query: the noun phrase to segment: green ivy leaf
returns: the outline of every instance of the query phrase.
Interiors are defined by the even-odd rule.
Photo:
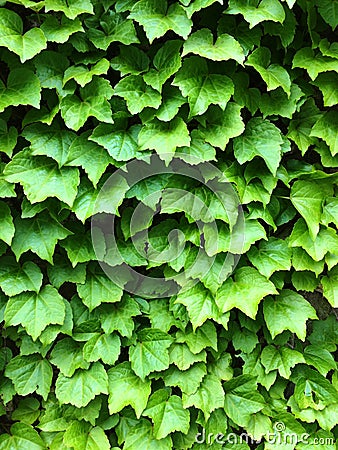
[[[199,132],[200,136],[213,146],[218,147],[225,150],[227,144],[229,143],[230,139],[238,136],[243,133],[245,127],[241,115],[241,106],[229,101],[224,111],[216,107],[211,107],[206,114],[207,122],[204,127],[199,127]]]
[[[69,80],[74,79],[82,88],[87,84],[92,81],[94,75],[99,75],[106,74],[110,66],[109,61],[103,58],[94,65],[89,69],[85,66],[81,65],[71,66],[67,68],[64,74],[63,81],[64,86]]]
[[[0,239],[9,245],[11,245],[15,232],[15,228],[13,222],[13,220],[9,206],[5,203],[1,201],[0,202]]]
[[[138,125],[130,127],[128,130],[122,130],[116,129],[113,125],[105,124],[101,124],[95,128],[93,132],[89,137],[89,139],[104,147],[115,161],[128,161],[140,155],[138,151],[138,136],[140,129]]]
[[[129,357],[133,371],[143,380],[144,380],[146,376],[155,371],[159,371],[167,369],[169,365],[169,356],[168,349],[172,342],[172,338],[168,334],[156,329],[145,328],[140,332],[138,334],[138,342],[129,348]]]
[[[313,84],[319,88],[323,95],[324,101],[324,106],[328,107],[336,105],[338,102],[338,93],[336,88],[338,81],[338,74],[334,72],[327,72],[319,75],[313,83]]]
[[[18,133],[16,128],[12,126],[8,128],[7,124],[4,120],[0,119],[0,151],[6,153],[7,156],[12,157],[12,153],[14,148],[15,148],[17,141]]]
[[[34,341],[39,337],[44,329],[50,324],[63,324],[65,317],[65,306],[62,297],[58,294],[57,290],[50,285],[43,287],[39,293],[31,292],[24,292],[15,296],[10,298],[7,304],[4,316],[7,326],[19,325],[20,324],[25,328],[28,334],[32,337]]]
[[[329,301],[333,308],[337,308],[338,302],[338,268],[337,266],[328,272],[328,275],[322,278],[321,281],[323,288],[323,294],[328,301]]]
[[[270,64],[271,57],[271,53],[269,49],[265,47],[260,47],[250,54],[247,60],[246,65],[254,67],[260,74],[267,86],[268,91],[276,89],[280,86],[284,90],[289,98],[290,96],[291,81],[288,73],[286,69],[279,65],[275,64]]]
[[[145,107],[149,107],[158,108],[161,103],[161,94],[151,87],[147,85],[143,79],[140,75],[129,75],[121,80],[114,88],[114,95],[122,97],[126,100],[128,108],[131,114],[136,114],[142,111]]]
[[[138,450],[142,444],[142,448],[149,450],[172,450],[172,441],[170,435],[160,440],[156,439],[153,434],[153,428],[151,424],[148,420],[142,419],[135,426],[131,428],[126,437],[124,445],[124,450]]]
[[[231,380],[225,383],[224,388],[226,395],[225,394],[224,408],[226,413],[231,419],[233,421],[240,426],[247,427],[253,415],[262,410],[265,406],[265,402],[263,396],[257,392],[257,383],[251,375],[242,375]]]
[[[0,436],[0,450],[18,450],[22,448],[26,450],[45,450],[46,447],[44,442],[37,432],[32,426],[25,424],[21,422],[17,422],[12,425],[10,431],[12,435],[5,433]]]
[[[232,59],[243,65],[244,59],[244,53],[242,47],[234,37],[228,34],[223,34],[219,35],[213,44],[213,36],[210,30],[204,28],[190,35],[184,43],[182,57],[190,53],[196,54],[202,57],[210,59],[214,61],[222,61]]]
[[[48,41],[59,43],[63,43],[67,42],[70,36],[75,33],[80,32],[84,32],[81,22],[77,17],[73,21],[62,14],[61,19],[58,18],[53,15],[48,15],[40,27]]]
[[[88,118],[92,116],[105,123],[113,123],[111,107],[108,101],[113,96],[113,90],[108,80],[95,76],[90,83],[79,90],[80,96],[70,94],[62,98],[60,104],[61,114],[65,122],[67,127],[76,131],[80,129],[84,125]]]
[[[149,395],[151,394],[150,381],[142,381],[131,369],[129,362],[124,362],[112,368],[108,371],[109,395],[108,405],[110,414],[113,414],[122,410],[125,406],[130,405],[134,408],[137,418],[140,417],[147,404]]]
[[[173,4],[168,7],[166,0],[140,0],[134,5],[130,14],[129,18],[136,20],[139,24],[143,26],[145,32],[151,44],[156,39],[167,33],[167,31],[172,30],[177,34],[185,39],[187,38],[190,33],[192,25],[192,21],[187,16],[183,7],[177,3]]]
[[[183,407],[186,408],[193,406],[201,410],[204,414],[206,421],[210,416],[210,415],[215,409],[223,407],[224,403],[224,393],[223,388],[221,382],[215,375],[211,374],[207,374],[203,379],[199,387],[195,393],[188,395],[183,393],[182,398]]]
[[[170,395],[170,391],[166,389],[160,389],[153,394],[148,401],[147,408],[143,411],[143,415],[151,418],[154,424],[153,432],[156,439],[162,439],[174,431],[180,431],[185,434],[188,434],[190,423],[190,415],[188,410],[183,408],[182,399],[175,395]]]
[[[22,267],[15,262],[14,258],[9,257],[5,257],[0,260],[1,263],[0,268],[0,286],[4,293],[9,296],[13,296],[25,291],[32,291],[39,292],[40,288],[41,288],[43,276],[38,266],[30,261],[25,262]]]
[[[298,50],[294,56],[292,68],[302,68],[306,70],[312,80],[315,80],[320,73],[330,71],[338,71],[338,60],[327,56],[324,56],[320,53],[315,53],[313,49],[309,47],[304,47]]]
[[[90,362],[94,362],[101,359],[103,363],[113,366],[117,360],[120,354],[121,348],[121,343],[120,339],[118,335],[112,334],[103,334],[97,333],[87,341],[83,348],[83,354],[85,359]]]
[[[89,27],[87,34],[90,41],[98,48],[102,50],[107,50],[111,43],[116,42],[120,42],[126,45],[128,45],[139,42],[133,22],[127,19],[121,14],[110,11],[110,14],[107,14],[101,17],[99,24],[103,31],[96,28],[98,24],[96,19],[87,19],[86,23]]]
[[[230,310],[235,307],[244,312],[245,314],[254,319],[257,313],[259,302],[266,296],[270,294],[277,294],[275,286],[255,269],[250,267],[243,267],[235,271],[234,280],[230,279],[226,280],[216,294],[216,302],[221,311],[225,312]]]
[[[164,43],[164,44],[159,50],[154,57],[153,62],[154,69],[153,67],[145,74],[143,76],[144,81],[154,89],[161,92],[163,84],[173,75],[178,71],[181,66],[181,57],[179,51],[182,45],[181,41],[175,40],[171,40]]]
[[[154,149],[159,155],[163,159],[168,163],[169,163],[177,148],[191,145],[190,144],[190,136],[185,122],[180,117],[176,117],[170,122],[161,122],[156,119],[151,122],[148,122],[141,130],[138,137],[139,150]]]
[[[210,74],[208,69],[207,62],[203,59],[197,56],[193,56],[184,60],[182,68],[176,74],[173,85],[178,87],[184,97],[188,97],[190,108],[189,118],[203,114],[208,108],[210,104],[218,105],[224,110],[234,91],[234,86],[232,80],[228,77],[224,75],[214,74]]]
[[[196,354],[193,353],[186,344],[177,344],[175,343],[170,347],[169,352],[170,364],[175,364],[180,371],[185,371],[196,362],[206,362],[206,353],[203,349],[200,353]]]
[[[120,51],[119,55],[115,57],[111,60],[111,67],[115,70],[120,72],[122,76],[130,74],[134,75],[138,75],[142,73],[147,71],[149,67],[149,59],[147,55],[141,50],[137,47],[132,45],[124,46],[120,45],[119,47]]]
[[[29,148],[23,150],[15,155],[13,159],[6,167],[4,173],[5,179],[10,182],[17,182],[21,184],[28,199],[32,203],[42,202],[49,197],[55,197],[72,207],[77,193],[77,189],[80,179],[78,170],[74,168],[59,168],[55,162],[51,158],[41,156],[32,158],[32,152]]]
[[[263,349],[261,356],[261,361],[267,373],[268,373],[274,370],[278,370],[281,376],[287,379],[289,379],[291,375],[291,369],[297,364],[305,363],[305,360],[302,354],[295,350],[285,347],[277,348],[271,345],[269,345]]]
[[[83,346],[79,344],[70,338],[65,338],[57,342],[51,353],[50,361],[53,365],[57,366],[61,373],[67,377],[71,377],[75,372],[78,368],[84,369],[88,369],[90,365],[84,358],[83,351]]]
[[[319,231],[323,206],[325,199],[333,194],[332,185],[328,184],[327,181],[315,180],[298,180],[293,185],[291,189],[290,198],[291,201],[294,206],[303,217],[309,228],[310,236],[314,241]]]
[[[291,259],[292,251],[284,240],[278,239],[272,237],[266,242],[261,242],[258,249],[256,246],[251,248],[248,254],[249,261],[259,270],[259,272],[267,278],[270,278],[273,273],[279,270],[290,270],[291,264]]]
[[[92,3],[88,0],[69,0],[65,3],[59,0],[45,0],[45,12],[54,11],[62,11],[69,19],[73,20],[79,15],[83,13],[94,14],[93,7]]]
[[[270,20],[276,22],[283,23],[285,16],[284,8],[283,7],[278,0],[263,0],[259,2],[258,0],[229,0],[229,7],[226,14],[242,14],[244,18],[250,25],[250,29],[256,25],[261,22]]]
[[[190,289],[179,293],[176,298],[175,303],[179,303],[185,305],[187,309],[190,320],[192,324],[194,330],[199,327],[208,319],[214,319],[219,316],[219,312],[214,299],[210,293],[199,283]]]
[[[96,396],[102,393],[104,394],[108,394],[108,376],[102,364],[98,362],[94,362],[88,370],[78,369],[72,377],[66,377],[60,373],[56,381],[55,392],[57,398],[61,404],[71,404],[79,408],[86,406]]]
[[[24,68],[18,68],[10,71],[6,86],[2,80],[0,80],[0,113],[4,111],[8,106],[29,105],[39,108],[41,96],[41,88],[39,80],[33,72]]]
[[[276,175],[277,169],[281,160],[283,139],[279,129],[269,121],[258,118],[252,118],[246,126],[244,133],[240,136],[235,138],[233,143],[235,156],[240,164],[251,160],[256,156],[263,158],[267,166],[273,175]]]
[[[69,448],[79,449],[84,450],[110,450],[111,448],[109,441],[104,431],[101,427],[91,427],[88,423],[76,421],[73,421],[68,427],[64,434],[63,439],[63,443]]]
[[[77,290],[79,295],[83,302],[88,308],[91,311],[101,304],[102,302],[113,303],[118,302],[122,299],[123,292],[122,288],[118,286],[109,278],[101,271],[87,271],[87,275],[86,282],[81,285],[77,285]]]
[[[337,1],[333,0],[334,1],[326,0],[318,0],[316,1],[317,5],[319,14],[321,15],[325,22],[327,22],[331,27],[334,31],[338,24],[338,5]]]
[[[337,124],[338,118],[338,114],[335,110],[331,110],[324,113],[314,125],[311,131],[310,136],[318,137],[324,140],[329,147],[331,152],[332,156],[338,155],[338,128]]]
[[[19,55],[22,63],[32,58],[46,48],[47,44],[46,38],[43,32],[40,28],[32,28],[23,35],[23,24],[20,16],[13,11],[1,7],[0,12],[0,46],[4,46],[18,55]]]
[[[303,341],[306,339],[306,323],[308,319],[317,319],[317,315],[314,309],[302,296],[295,292],[286,289],[281,292],[276,298],[269,297],[264,300],[263,307],[265,321],[273,339],[284,330],[289,330],[294,333]]]
[[[63,239],[72,233],[66,229],[46,212],[42,212],[37,216],[32,219],[21,219],[18,217],[15,221],[15,226],[16,232],[13,239],[12,246],[12,250],[18,260],[22,254],[30,250],[38,255],[42,259],[46,260],[52,264],[55,246],[59,239]]]
[[[102,305],[97,309],[101,323],[102,328],[106,334],[110,334],[114,331],[118,331],[121,335],[131,338],[134,328],[134,324],[133,317],[140,315],[140,311],[138,303],[129,296],[124,296],[120,302],[107,305]]]

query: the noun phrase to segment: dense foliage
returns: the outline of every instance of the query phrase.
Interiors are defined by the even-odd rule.
[[[251,448],[281,449],[334,449],[338,431],[337,313],[338,301],[338,202],[337,198],[338,136],[338,45],[334,40],[338,17],[338,0],[50,0],[3,0],[0,15],[0,319],[2,324],[0,358],[0,450],[109,450],[149,450],[222,448],[214,437],[224,433],[224,448],[249,449],[247,442],[235,443],[234,434],[252,438]],[[126,267],[142,275],[160,280],[151,292],[131,284]],[[140,159],[135,171],[146,172],[158,154],[157,170],[133,182],[123,164]],[[102,231],[103,213],[114,218],[114,241]],[[225,208],[212,185],[223,173]],[[231,238],[241,218],[243,241],[232,246]],[[165,281],[174,276],[182,291],[170,291]],[[176,162],[181,161],[188,173],[175,172]],[[285,443],[282,439],[288,433],[300,437]]]

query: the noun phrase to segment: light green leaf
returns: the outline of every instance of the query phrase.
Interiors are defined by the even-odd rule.
[[[68,448],[72,448],[80,450],[110,450],[111,448],[109,441],[104,431],[101,427],[91,427],[88,423],[76,421],[72,421],[65,432],[63,438],[63,442]]]
[[[124,46],[120,45],[119,47],[120,51],[119,55],[115,57],[111,60],[111,67],[115,70],[120,72],[122,76],[130,74],[134,75],[138,75],[142,73],[147,71],[149,67],[149,59],[147,55],[141,50],[137,47],[132,45]]]
[[[338,254],[338,237],[336,231],[329,227],[325,229],[320,229],[318,234],[315,240],[312,240],[305,222],[303,219],[299,219],[295,224],[289,239],[289,247],[301,247],[308,253],[315,262],[321,261],[328,252],[332,252],[334,254]]]
[[[38,255],[42,259],[46,260],[52,264],[55,246],[59,239],[63,239],[72,233],[66,229],[46,212],[43,212],[31,219],[24,219],[16,218],[15,223],[16,232],[13,239],[12,246],[12,250],[18,260],[22,254],[30,250]]]
[[[123,290],[118,286],[109,278],[102,272],[87,271],[87,276],[85,284],[77,285],[77,290],[79,295],[83,302],[89,309],[91,311],[101,304],[103,302],[108,303],[112,303],[119,302],[121,299],[123,294]]]
[[[15,232],[15,228],[13,222],[13,220],[9,206],[5,203],[1,201],[0,202],[0,239],[9,245],[11,245]]]
[[[118,358],[121,350],[121,343],[120,339],[118,335],[112,334],[101,334],[97,333],[84,344],[83,353],[85,359],[90,362],[97,361],[101,359],[103,363],[113,366]]]
[[[242,14],[244,18],[250,25],[250,29],[256,25],[261,22],[270,20],[276,22],[283,23],[285,16],[285,12],[283,7],[278,0],[229,0],[229,7],[226,13],[234,15],[237,14]]]
[[[170,347],[169,352],[170,364],[175,364],[181,371],[185,371],[192,365],[196,362],[206,362],[206,353],[203,349],[200,353],[196,354],[193,353],[186,344],[178,344],[175,343]]]
[[[79,90],[79,96],[70,94],[62,98],[60,104],[61,114],[65,122],[67,127],[76,131],[80,129],[84,125],[88,118],[92,116],[105,123],[113,123],[111,107],[108,101],[113,96],[113,90],[108,80],[95,76],[91,82]]]
[[[109,61],[103,58],[90,68],[90,69],[85,66],[81,65],[72,66],[67,68],[64,74],[63,81],[64,86],[68,81],[73,79],[82,87],[91,82],[94,75],[99,75],[106,74],[110,66]]]
[[[244,59],[244,53],[240,44],[230,34],[223,34],[219,35],[214,43],[213,35],[210,30],[204,28],[190,35],[184,43],[182,57],[190,53],[196,54],[202,57],[217,61],[222,61],[232,59],[243,65]]]
[[[334,31],[338,24],[338,4],[336,0],[320,0],[316,2],[317,4],[319,14],[321,15],[325,22],[327,22],[331,27]]]
[[[208,70],[207,62],[203,59],[197,56],[193,56],[184,60],[182,68],[178,71],[174,80],[173,85],[178,87],[184,97],[188,97],[190,108],[189,118],[203,114],[208,108],[210,104],[218,105],[224,110],[234,91],[234,86],[232,80],[228,77],[224,75],[214,74],[210,74]]]
[[[228,311],[235,307],[241,310],[245,314],[254,319],[257,313],[260,301],[269,294],[277,294],[275,286],[255,269],[251,267],[243,267],[235,271],[234,281],[229,278],[216,293],[216,302],[219,308],[224,312]]]
[[[168,163],[169,163],[177,148],[191,145],[190,144],[190,136],[185,122],[179,117],[177,117],[170,122],[161,122],[156,119],[151,122],[148,122],[141,130],[138,137],[138,141],[140,150],[154,149],[159,155],[163,159]]]
[[[321,281],[323,288],[323,294],[325,298],[329,301],[333,308],[338,308],[338,266],[337,266],[328,272],[328,275],[322,278]]]
[[[307,364],[313,366],[325,377],[330,370],[337,370],[337,364],[329,350],[321,347],[317,345],[307,345],[304,350],[304,357]]]
[[[55,392],[57,398],[61,404],[66,404],[70,403],[78,408],[84,407],[99,394],[108,394],[108,376],[102,364],[98,362],[92,364],[88,370],[78,369],[73,376],[69,378],[60,373],[56,381]]]
[[[256,246],[251,248],[248,254],[249,261],[259,270],[259,272],[263,275],[268,278],[275,272],[281,270],[290,270],[291,264],[291,256],[292,252],[285,241],[283,240],[271,237],[267,242],[261,242],[258,249]]]
[[[153,64],[154,68],[152,68],[145,74],[143,76],[144,81],[154,89],[161,92],[163,84],[173,75],[176,73],[181,66],[181,57],[179,51],[182,45],[181,41],[175,40],[171,40],[164,43],[164,44],[156,54],[153,60]]]
[[[47,40],[48,41],[60,43],[65,43],[69,38],[73,34],[77,32],[82,32],[84,31],[80,21],[78,18],[72,20],[63,15],[62,15],[60,19],[53,15],[48,15],[44,21],[41,25],[41,29],[43,32]]]
[[[234,139],[234,150],[235,156],[240,164],[251,160],[256,156],[263,158],[267,166],[274,176],[276,175],[277,169],[281,160],[283,139],[279,129],[269,121],[256,117],[258,118],[252,118],[247,124],[244,133],[240,136]]]
[[[11,435],[5,433],[0,436],[0,450],[19,450],[23,449],[28,450],[45,450],[46,448],[45,444],[37,432],[32,426],[25,424],[21,422],[17,422],[12,425],[10,431]]]
[[[89,137],[89,139],[104,147],[115,161],[128,161],[140,155],[138,151],[138,136],[140,127],[136,125],[131,127],[127,130],[116,129],[113,125],[105,124],[100,124],[94,129],[92,134]]]
[[[204,286],[199,283],[192,288],[179,293],[176,298],[175,303],[182,304],[186,306],[190,320],[192,324],[194,331],[204,323],[208,319],[216,319],[219,315],[219,311],[214,299],[208,290],[203,287]]]
[[[80,166],[84,169],[88,176],[88,177],[95,187],[108,166],[112,161],[112,160],[103,148],[95,143],[88,140],[89,133],[87,132],[75,138],[70,145],[68,151],[67,161],[65,162],[65,166]],[[95,164],[92,163],[95,159]]]
[[[66,3],[62,0],[45,0],[45,12],[54,11],[62,11],[68,18],[73,20],[79,15],[83,13],[94,14],[93,6],[90,0],[68,0]]]
[[[206,368],[206,364],[198,363],[193,365],[187,370],[182,371],[172,366],[164,372],[163,379],[166,386],[178,386],[182,392],[189,395],[194,393],[198,388],[202,380],[207,372]]]
[[[80,179],[78,169],[72,168],[59,168],[57,164],[51,158],[40,156],[32,158],[32,152],[29,148],[21,151],[15,155],[13,159],[6,167],[4,173],[5,179],[10,182],[17,182],[21,184],[28,199],[32,203],[41,202],[49,197],[56,197],[71,207],[75,199],[77,193],[77,189]]]
[[[32,58],[46,48],[47,44],[46,37],[40,28],[32,28],[23,35],[23,24],[20,16],[13,11],[1,7],[0,12],[0,46],[4,46],[15,53],[20,56],[20,59],[23,64],[27,60]]]
[[[25,292],[10,298],[6,307],[4,317],[7,326],[22,325],[34,341],[39,337],[44,329],[50,324],[63,324],[65,317],[65,307],[63,299],[51,285],[48,285],[43,287],[39,293],[31,292]]]
[[[13,420],[17,421],[21,421],[26,424],[31,424],[35,422],[38,418],[40,414],[40,402],[36,398],[32,397],[28,397],[21,400],[20,401],[17,408],[13,411],[12,416]]]
[[[58,289],[66,282],[79,283],[81,284],[85,282],[86,276],[86,271],[85,264],[78,264],[74,269],[68,260],[62,255],[54,255],[54,264],[47,267],[48,278],[53,285]]]
[[[177,3],[173,4],[168,7],[166,0],[140,0],[135,5],[130,13],[129,18],[136,20],[139,24],[143,26],[145,32],[151,44],[155,39],[164,35],[167,31],[172,30],[177,34],[185,39],[187,38],[190,33],[192,25],[192,21],[187,16],[183,7]]]
[[[156,329],[145,328],[140,332],[138,334],[138,342],[129,348],[129,357],[133,371],[143,380],[152,372],[164,370],[169,367],[169,356],[168,349],[172,343],[172,339],[168,334]]]
[[[84,359],[83,352],[83,346],[76,342],[71,338],[65,338],[57,342],[51,353],[50,357],[50,361],[53,365],[57,366],[61,373],[67,377],[71,377],[75,372],[78,368],[84,369],[88,369],[90,364]]]
[[[287,379],[289,379],[291,375],[291,369],[297,364],[305,363],[305,360],[302,354],[295,350],[286,347],[282,347],[278,348],[270,345],[263,349],[261,356],[261,361],[267,373],[268,373],[274,370],[278,370],[281,376]]]
[[[8,128],[5,120],[0,119],[0,152],[6,153],[7,156],[12,157],[12,153],[14,148],[15,148],[17,141],[18,133],[16,128],[12,126]]]
[[[225,392],[226,392],[224,404],[224,409],[227,415],[233,421],[240,426],[247,427],[253,415],[262,410],[265,406],[265,404],[263,396],[257,392],[257,381],[250,375],[241,375],[225,383],[224,388]]]
[[[130,405],[134,408],[137,417],[138,419],[148,403],[148,398],[151,392],[150,381],[142,381],[131,369],[129,362],[125,362],[118,365],[108,371],[109,394],[108,405],[110,414],[113,414],[122,410],[125,406]]]
[[[36,69],[36,74],[40,82],[42,88],[53,89],[55,88],[57,92],[61,97],[74,92],[75,87],[70,86],[69,90],[63,89],[63,75],[69,64],[69,60],[65,55],[52,51],[47,50],[33,58]],[[45,119],[46,123],[50,123],[54,118],[50,118],[51,113],[49,113]],[[57,103],[56,107],[52,108],[55,110],[54,116],[56,115],[59,110],[59,104]]]
[[[30,261],[25,262],[22,267],[15,262],[14,258],[9,257],[1,258],[0,271],[0,286],[6,295],[11,296],[17,295],[24,291],[32,291],[39,292],[42,282],[43,276],[38,266]]]
[[[223,112],[220,108],[213,107],[206,113],[207,123],[204,127],[199,127],[199,134],[209,143],[213,146],[218,147],[224,150],[230,139],[238,136],[243,133],[245,127],[241,115],[241,108],[242,107],[230,101]]]
[[[10,361],[6,366],[5,375],[13,381],[16,391],[19,395],[25,396],[35,391],[39,394],[46,400],[50,391],[52,379],[52,368],[49,362],[41,357],[40,355],[31,355],[27,356],[17,356]]]
[[[318,137],[324,140],[329,147],[331,152],[332,156],[338,155],[338,113],[334,110],[330,110],[325,113],[314,125],[311,131],[310,136]]]
[[[154,424],[153,432],[156,439],[162,439],[175,431],[180,431],[185,434],[188,433],[190,425],[190,416],[189,411],[183,408],[182,399],[175,395],[170,395],[170,391],[166,389],[160,389],[151,396],[143,415],[151,418]]]
[[[129,75],[121,80],[114,88],[114,95],[120,96],[126,100],[128,109],[132,114],[136,114],[142,111],[146,107],[152,107],[157,109],[161,103],[161,97],[160,93],[151,87],[147,85],[143,79],[141,75]]]
[[[308,319],[317,319],[317,314],[313,307],[302,296],[295,292],[285,289],[279,295],[274,298],[270,297],[264,300],[263,307],[265,321],[273,339],[284,330],[289,330],[297,335],[300,340],[304,341],[306,337],[306,323]]]
[[[293,185],[291,189],[290,198],[291,202],[304,219],[308,226],[310,236],[314,241],[319,231],[324,201],[327,197],[331,197],[333,194],[333,187],[325,180],[297,180]]]
[[[215,409],[223,407],[224,403],[224,393],[222,385],[220,380],[216,376],[212,374],[208,374],[203,378],[202,382],[196,392],[192,394],[188,395],[183,393],[182,398],[183,407],[186,408],[193,406],[203,411],[205,419],[208,420],[211,414]]]
[[[206,8],[211,5],[217,2],[223,5],[223,0],[195,0],[192,2],[189,0],[181,0],[180,3],[184,4],[182,5],[187,5],[186,11],[189,18],[191,18],[194,13]]]
[[[334,72],[327,72],[325,73],[321,73],[312,84],[313,84],[319,88],[323,95],[324,101],[324,106],[328,107],[331,106],[335,106],[338,102],[338,92],[336,88],[338,81],[338,74]]]
[[[326,201],[323,210],[321,221],[324,225],[329,226],[330,222],[338,226],[338,199],[335,197],[330,197],[326,199]]]
[[[302,68],[306,70],[312,80],[315,80],[320,73],[330,71],[338,72],[338,60],[327,56],[324,56],[320,53],[315,53],[313,49],[309,47],[304,47],[298,50],[294,56],[292,68]]]
[[[260,74],[267,86],[268,91],[276,89],[281,86],[288,96],[290,96],[291,81],[288,73],[286,69],[279,65],[275,64],[270,64],[271,57],[271,53],[269,49],[265,47],[260,47],[250,54],[247,60],[246,65],[254,67]]]
[[[118,331],[122,335],[131,338],[134,327],[133,317],[141,314],[138,303],[129,296],[124,296],[120,302],[112,304],[100,306],[97,310],[101,323],[102,328],[105,333],[109,334],[114,331]]]
[[[33,72],[24,68],[18,68],[10,71],[6,86],[2,80],[0,80],[0,112],[3,112],[8,106],[29,105],[39,108],[40,106],[41,92],[41,88],[39,80]]]
[[[136,425],[130,428],[127,433],[125,440],[124,446],[124,450],[139,450],[141,445],[143,449],[152,450],[172,450],[172,441],[170,435],[160,440],[156,439],[153,434],[153,427],[149,421],[142,418]]]
[[[89,39],[98,49],[107,50],[111,43],[116,42],[120,42],[126,45],[128,45],[139,42],[133,22],[125,18],[122,14],[116,13],[114,13],[111,9],[108,14],[102,16],[98,22],[97,18],[89,19],[86,20],[86,24],[90,27],[87,33]],[[103,31],[97,28],[99,25]]]

